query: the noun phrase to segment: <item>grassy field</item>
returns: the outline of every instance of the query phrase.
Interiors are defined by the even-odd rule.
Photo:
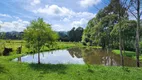
[[[122,53],[124,54],[122,55],[129,57],[136,59],[136,53],[132,51],[126,51]],[[120,50],[112,50],[113,53],[120,55]],[[142,60],[142,56],[140,56],[140,60]]]
[[[30,64],[26,63],[16,62],[10,61],[13,59],[20,56],[25,55],[26,55],[24,52],[26,52],[27,48],[23,46],[24,49],[22,54],[17,54],[13,53],[12,52],[10,56],[0,56],[0,80],[142,80],[142,68],[126,67],[112,67],[108,66],[88,65],[86,63],[86,65],[64,64],[53,65],[51,64],[39,64],[41,65],[35,64]],[[81,44],[77,43],[70,43],[60,42],[62,43],[57,42],[58,46],[60,49],[72,47],[76,47],[78,46],[83,47]],[[13,41],[9,43],[6,43],[6,45],[15,49],[16,49],[17,46],[21,45],[21,42]],[[52,49],[46,49],[49,50],[54,50]],[[13,44],[14,45],[9,45],[9,44]],[[12,43],[15,42],[14,44]],[[24,41],[23,44],[24,46]]]

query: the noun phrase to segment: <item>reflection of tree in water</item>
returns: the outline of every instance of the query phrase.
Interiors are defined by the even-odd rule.
[[[81,58],[82,58],[82,53],[80,48],[70,48],[72,49],[68,49],[68,50],[70,54],[74,59],[74,57]]]
[[[84,49],[82,50],[83,54],[83,56],[85,63],[90,64],[100,64],[109,65],[113,65],[112,61],[113,61],[111,56],[110,56],[104,51],[99,49],[95,49],[87,48],[89,49]]]
[[[112,65],[116,66],[120,66],[121,65],[121,61],[120,56],[115,54],[111,52],[107,53],[107,51],[99,49],[86,48],[88,49],[83,49],[81,50],[83,55],[83,60],[84,58],[85,63],[90,64],[98,64],[102,65],[100,64],[105,65],[112,66]],[[125,66],[135,66],[135,60],[133,60],[133,59],[128,57],[124,57],[125,62],[124,60],[125,64],[124,62]]]

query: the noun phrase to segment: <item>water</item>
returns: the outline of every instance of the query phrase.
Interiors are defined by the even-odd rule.
[[[121,66],[121,60],[120,56],[115,54],[110,51],[103,50],[99,49],[85,48],[70,48],[72,49],[58,50],[52,51],[40,53],[40,62],[46,64],[93,64],[109,66]],[[31,63],[38,63],[38,54],[34,54],[32,55],[28,55],[14,59],[14,61],[26,62]],[[129,57],[124,57],[124,62],[125,66],[131,66],[131,67],[136,65],[136,61],[133,59]]]

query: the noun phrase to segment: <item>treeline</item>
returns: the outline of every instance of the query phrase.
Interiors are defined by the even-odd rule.
[[[67,31],[61,31],[57,32],[59,36],[59,40],[58,38],[59,41],[63,41],[67,42],[72,41],[78,42],[81,41],[83,32],[83,28],[81,27],[77,27],[79,28],[73,28],[69,31],[65,32]],[[0,39],[4,39],[9,40],[7,39],[16,40],[22,40],[23,38],[23,36],[24,32],[18,32],[12,31],[14,32],[0,32]]]

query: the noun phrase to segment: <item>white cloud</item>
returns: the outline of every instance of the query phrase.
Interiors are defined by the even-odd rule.
[[[7,14],[2,14],[0,13],[1,18],[2,17],[6,17],[11,18],[13,17]]]
[[[85,7],[90,7],[94,5],[96,5],[102,1],[100,0],[81,0],[79,3],[81,6],[87,8]]]
[[[64,7],[60,7],[56,5],[50,5],[52,6],[47,5],[46,4],[44,8],[40,8],[36,10],[32,11],[35,13],[40,13],[54,16],[67,16],[73,14],[74,14],[74,12]]]
[[[32,0],[31,5],[34,6],[38,4],[40,4],[40,0]]]
[[[77,19],[81,18],[85,18],[90,19],[96,16],[95,15],[95,14],[88,12],[75,12],[65,7],[60,7],[56,5],[50,5],[52,6],[47,5],[46,4],[44,8],[40,8],[32,11],[35,12],[33,13],[44,15],[42,14],[50,16],[51,18],[51,16],[56,17],[61,17],[63,21],[70,21],[70,19],[75,18],[79,18]]]
[[[74,17],[91,17],[91,19],[93,15],[93,17],[96,16],[92,13],[88,12],[75,12],[65,7],[60,7],[56,5],[50,5],[52,6],[47,5],[46,4],[44,8],[39,8],[35,10],[33,10],[33,12],[39,14],[37,13],[42,14],[44,14],[52,16],[65,17],[71,18]]]
[[[13,16],[8,14],[4,14],[0,13],[0,20],[5,19],[12,20],[10,19],[14,20],[12,19],[16,20],[19,20],[20,18],[16,16]]]
[[[65,31],[69,30],[73,27],[77,27],[81,26],[82,27],[86,27],[87,23],[90,19],[94,18],[96,14],[95,14],[88,12],[76,12],[69,9],[65,7],[60,7],[57,5],[46,5],[42,8],[35,9],[33,12],[34,12],[34,13],[39,15],[40,16],[45,17],[46,14],[46,16],[47,22],[51,22],[51,24],[53,24],[52,28],[57,31],[62,30],[62,31],[65,30]]]
[[[24,30],[27,26],[28,24],[29,26],[29,22],[28,21],[24,21],[20,19],[19,20],[10,22],[4,22],[0,21],[1,29],[1,31],[7,31],[5,32],[14,31],[18,31],[19,32]]]
[[[56,25],[52,25],[52,29],[55,31],[64,31],[65,30],[64,26],[59,24],[54,24]]]
[[[76,18],[83,18],[90,19],[96,16],[97,15],[89,12],[79,12],[74,15]]]
[[[65,22],[69,22],[71,20],[68,18],[64,18],[63,21]]]
[[[0,25],[1,24],[4,22],[0,21]]]
[[[77,27],[75,28],[80,27],[85,27],[87,24],[88,22],[89,21],[83,18],[81,20],[77,21],[73,21],[71,25],[73,26],[71,27]]]

